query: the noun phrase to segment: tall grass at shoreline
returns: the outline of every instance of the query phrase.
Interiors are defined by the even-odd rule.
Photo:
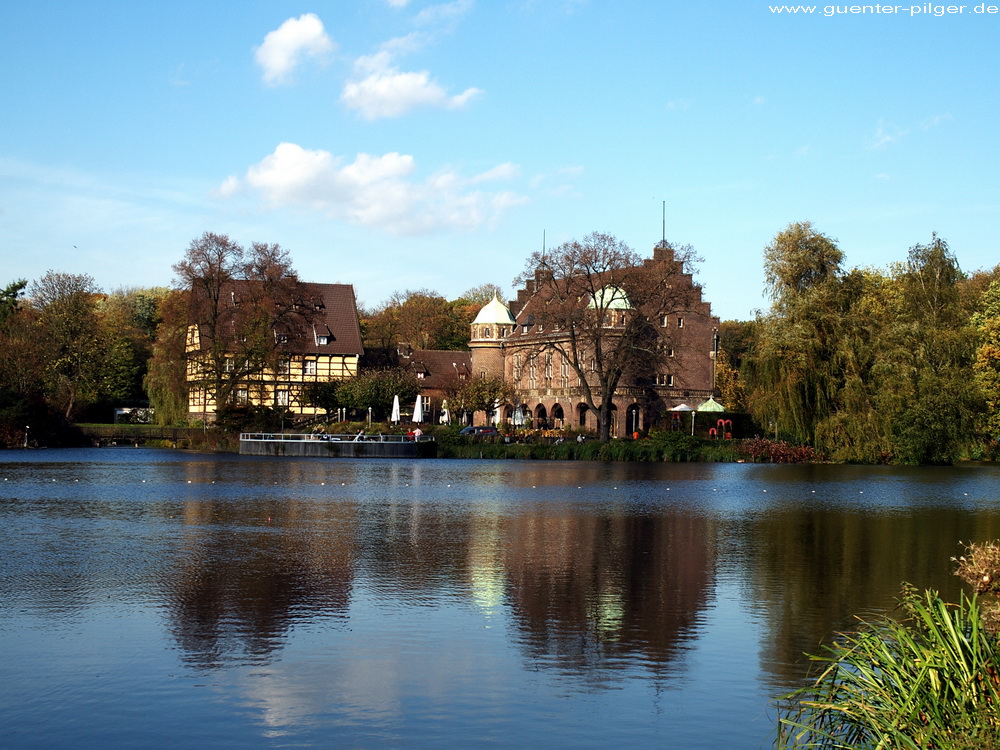
[[[1000,750],[1000,648],[996,598],[1000,547],[996,543],[968,545],[966,554],[959,559],[957,574],[974,586],[974,594],[961,596],[958,604],[945,603],[933,589],[922,592],[905,585],[898,618],[887,615],[861,621],[857,631],[843,634],[821,654],[809,657],[819,668],[810,684],[778,699],[779,723],[775,746],[781,750],[816,748],[848,750],[877,749]]]

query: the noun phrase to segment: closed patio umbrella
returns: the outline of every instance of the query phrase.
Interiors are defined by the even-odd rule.
[[[422,398],[419,394],[416,398],[414,409],[413,411],[412,422],[418,423],[423,421],[423,409]]]
[[[400,421],[400,405],[399,396],[395,394],[393,401],[392,409],[390,419],[391,422],[395,424]]]

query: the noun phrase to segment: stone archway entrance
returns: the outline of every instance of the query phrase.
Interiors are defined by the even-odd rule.
[[[547,411],[543,404],[538,404],[534,411],[534,422],[533,427],[537,429],[545,429],[549,428]]]
[[[563,428],[565,423],[564,412],[562,406],[558,403],[553,405],[551,412],[551,416],[552,426],[557,429]]]

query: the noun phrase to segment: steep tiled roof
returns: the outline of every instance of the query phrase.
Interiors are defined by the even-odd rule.
[[[450,383],[458,376],[470,377],[471,371],[471,352],[467,351],[432,350],[413,350],[409,356],[401,359],[400,363],[409,367],[418,377],[421,372],[420,382],[422,387],[429,389],[441,388]]]
[[[363,348],[353,286],[348,284],[326,284],[303,282],[306,295],[305,304],[314,306],[314,316],[312,330],[305,331],[290,342],[293,353],[308,353],[350,355],[362,355]],[[316,343],[321,336],[326,336],[328,343],[324,345]]]
[[[273,332],[280,349],[290,354],[362,355],[363,347],[353,285],[300,282],[291,297],[286,296],[283,301],[283,309],[293,314],[278,316],[284,319],[275,326]],[[230,281],[223,289],[221,300],[234,317],[238,318],[242,300],[252,297],[251,281]],[[198,319],[192,319],[191,323],[198,324]],[[206,346],[203,338],[201,344]]]

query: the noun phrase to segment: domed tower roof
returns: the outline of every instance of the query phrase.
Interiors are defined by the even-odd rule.
[[[493,299],[482,308],[473,322],[474,325],[482,324],[501,325],[512,325],[516,322],[508,307],[501,302],[496,294]]]
[[[631,310],[632,306],[627,296],[623,290],[618,287],[609,285],[599,289],[590,302],[589,307],[594,308],[608,310]]]

